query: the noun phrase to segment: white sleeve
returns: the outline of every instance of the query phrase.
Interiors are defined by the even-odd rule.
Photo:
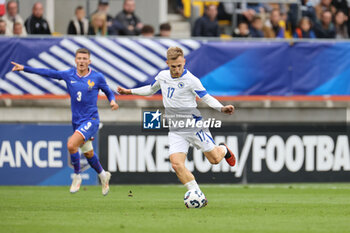
[[[135,95],[147,96],[155,94],[160,88],[160,85],[158,80],[154,80],[154,82],[152,84],[138,88],[131,89],[131,93]]]
[[[210,95],[208,94],[207,94],[200,99],[202,100],[212,108],[220,112],[221,112],[221,109],[223,106],[219,101]]]
[[[193,90],[198,97],[201,98],[207,94],[207,92],[198,78],[194,77],[192,84],[192,86]]]

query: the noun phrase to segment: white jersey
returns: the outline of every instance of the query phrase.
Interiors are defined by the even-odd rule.
[[[196,96],[201,98],[207,94],[206,90],[201,83],[200,80],[187,70],[185,69],[181,77],[177,78],[172,78],[169,70],[164,70],[159,73],[155,78],[155,82],[152,83],[152,89],[161,89],[163,98],[163,103],[165,108],[193,108],[197,107]]]
[[[197,95],[200,98],[211,107],[219,111],[220,111],[223,106],[221,103],[207,93],[206,89],[203,86],[198,78],[185,69],[181,77],[177,78],[172,78],[169,70],[164,70],[160,72],[155,78],[151,85],[149,85],[137,88],[131,89],[131,94],[140,95],[146,96],[154,94],[161,89],[163,98],[163,104],[165,108],[170,109],[170,108],[177,109],[181,109],[190,108],[194,109],[197,107],[196,98]]]
[[[205,102],[211,107],[219,111],[220,111],[223,106],[219,101],[209,95],[198,78],[185,69],[180,78],[172,78],[169,70],[164,70],[159,73],[151,85],[131,89],[132,94],[147,96],[155,93],[160,89],[162,92],[163,102],[166,112],[167,119],[181,120],[183,117],[187,119],[189,117],[198,121],[202,119],[199,110],[197,109],[196,96],[200,97]],[[193,127],[188,129],[184,129],[170,126],[169,139],[169,153],[171,154],[179,152],[187,153],[189,145],[191,144],[204,152],[210,151],[216,146],[208,128],[199,128]]]

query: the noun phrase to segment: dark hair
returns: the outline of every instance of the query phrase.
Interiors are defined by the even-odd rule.
[[[259,16],[257,15],[253,17],[252,22],[253,23],[258,20],[262,20],[263,19]]]
[[[18,7],[18,5],[17,1],[13,0],[9,0],[11,1],[8,1],[6,6],[8,10],[8,6],[12,3],[16,3],[17,5]]]
[[[144,25],[141,31],[141,34],[146,33],[154,33],[154,28],[150,25]]]
[[[278,12],[279,14],[280,15],[281,15],[281,11],[277,8],[274,8],[272,9],[270,14],[272,14],[274,12]]]
[[[0,18],[0,23],[5,22],[6,24],[6,21]]]
[[[84,7],[80,5],[76,7],[75,12],[79,10],[83,10],[84,8]]]
[[[298,24],[298,27],[301,28],[301,25],[303,21],[307,21],[309,24],[311,29],[312,25],[313,26],[312,22],[309,17],[305,16],[301,18]]]
[[[171,25],[168,23],[164,23],[160,25],[159,29],[162,31],[171,31]]]
[[[204,8],[206,11],[210,9],[209,8],[213,6],[217,9],[217,5],[213,3],[207,5],[206,4]]]
[[[76,50],[75,56],[80,53],[84,54],[88,54],[90,57],[90,51],[88,49],[84,48],[80,48]]]

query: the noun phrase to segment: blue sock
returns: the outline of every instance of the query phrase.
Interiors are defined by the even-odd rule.
[[[75,153],[70,155],[71,157],[71,162],[74,167],[74,173],[79,174],[80,172],[80,155],[79,151]]]
[[[94,152],[94,156],[90,158],[87,158],[88,162],[93,169],[99,174],[101,173],[103,169],[96,154]]]

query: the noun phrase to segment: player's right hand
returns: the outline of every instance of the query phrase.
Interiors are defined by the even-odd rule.
[[[24,66],[14,62],[12,62],[10,63],[14,65],[14,68],[13,66],[12,71],[23,71],[24,70]]]
[[[118,86],[117,88],[117,92],[120,94],[124,94],[127,95],[132,94],[130,89],[128,89]]]

